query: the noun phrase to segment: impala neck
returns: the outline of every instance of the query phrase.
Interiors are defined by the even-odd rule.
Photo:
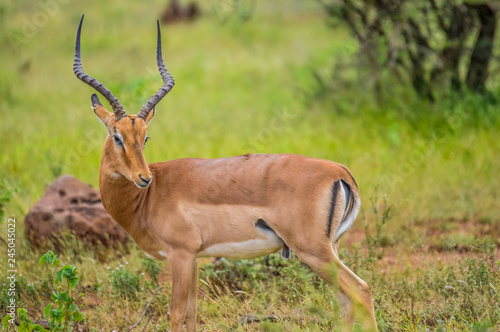
[[[131,235],[139,229],[141,224],[141,219],[144,219],[146,211],[144,202],[148,198],[150,187],[146,188],[139,188],[132,182],[126,178],[112,171],[113,165],[106,156],[106,151],[102,155],[99,181],[99,185],[102,202],[106,210],[113,218],[117,222]]]

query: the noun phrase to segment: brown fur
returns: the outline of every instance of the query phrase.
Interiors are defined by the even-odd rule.
[[[359,191],[347,168],[330,161],[289,154],[267,154],[247,155],[218,159],[181,159],[147,165],[142,151],[148,123],[154,115],[152,111],[145,121],[130,114],[116,122],[113,114],[106,111],[102,106],[94,105],[96,114],[107,128],[109,134],[104,146],[99,181],[103,204],[116,221],[126,230],[146,253],[159,259],[165,259],[159,252],[164,252],[168,258],[172,273],[172,291],[171,314],[172,331],[180,331],[185,320],[188,331],[196,331],[196,304],[197,256],[211,246],[229,243],[240,243],[256,239],[258,235],[255,225],[256,220],[262,218],[303,262],[307,264],[322,277],[339,285],[341,291],[353,301],[361,304],[366,315],[366,327],[371,330],[376,330],[376,325],[369,286],[340,262],[337,256],[337,244],[332,245],[332,240],[346,208],[351,210],[352,206],[348,206],[343,194],[339,192],[331,226],[331,236],[327,237],[326,233],[333,183],[341,179],[350,186],[355,198],[359,203]],[[126,149],[116,146],[113,140],[114,130],[122,135]],[[326,268],[329,264],[336,267],[338,280],[331,280]],[[139,175],[143,177],[152,176],[149,186],[142,188],[137,187],[143,183]],[[351,321],[354,315],[348,314]]]

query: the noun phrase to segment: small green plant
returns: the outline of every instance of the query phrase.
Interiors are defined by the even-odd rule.
[[[146,272],[151,278],[154,286],[158,286],[158,278],[161,271],[161,265],[160,263],[148,258],[142,260],[142,265],[144,268]]]
[[[66,282],[66,288],[62,291],[58,292],[52,291],[51,298],[53,302],[47,305],[44,310],[44,316],[49,322],[49,327],[51,331],[70,331],[76,322],[82,321],[83,317],[79,310],[78,306],[74,303],[75,299],[72,295],[78,283],[79,279],[77,276],[76,266],[66,265],[56,273],[56,282],[62,283],[64,279]],[[39,262],[42,267],[46,264],[56,267],[60,265],[60,261],[52,251],[49,251],[41,257]]]
[[[392,206],[388,204],[386,196],[384,195],[382,204],[379,204],[378,199],[377,188],[375,188],[375,194],[370,199],[374,216],[375,235],[373,235],[369,230],[368,222],[365,221],[364,228],[365,228],[366,242],[368,249],[368,260],[375,261],[383,257],[384,253],[382,248],[390,244],[390,240],[382,231],[383,226],[392,218]]]
[[[45,329],[45,328],[38,324],[33,324],[33,323],[29,317],[26,309],[20,307],[17,311],[17,316],[19,320],[19,326],[17,327],[17,331],[20,332],[30,332],[34,331],[39,332],[43,332],[50,331]],[[4,317],[2,321],[4,330],[7,330],[10,323],[11,317],[12,316],[8,315]]]
[[[313,289],[318,289],[325,286],[325,282],[293,255],[291,259],[285,260],[281,258],[280,254],[276,253],[260,258],[252,260],[239,260],[222,258],[213,263],[202,266],[200,270],[200,279],[203,280],[203,288],[207,287],[208,293],[218,295],[226,293],[239,294],[238,296],[244,296],[240,294],[250,294],[256,291],[263,291],[270,287],[278,289],[280,294],[292,302],[302,297],[308,291],[302,286],[306,284]]]
[[[132,273],[127,269],[121,265],[115,270],[111,271],[111,285],[114,293],[119,296],[135,299],[137,297],[137,293],[141,290],[144,279],[143,274]]]
[[[70,331],[76,322],[81,321],[83,318],[76,304],[72,294],[79,280],[77,276],[76,266],[66,265],[56,273],[56,282],[62,283],[64,279],[67,285],[65,290],[58,292],[52,291],[51,299],[54,302],[49,304],[45,307],[44,314],[45,318],[49,321],[48,325],[50,330],[48,330],[38,324],[34,324],[29,317],[27,310],[23,308],[17,309],[17,315],[19,322],[18,331],[23,332],[40,331]],[[57,256],[51,251],[49,251],[40,258],[39,262],[42,267],[46,264],[55,267],[60,266],[60,261]],[[2,321],[3,326],[6,331],[13,318],[11,315],[6,315]]]
[[[218,292],[225,288],[231,291],[249,291],[259,287],[260,282],[269,280],[280,274],[280,270],[288,263],[280,259],[278,255],[269,255],[264,258],[260,258],[253,260],[240,260],[221,258],[212,264],[203,266],[200,271],[200,278],[212,286],[212,291]]]

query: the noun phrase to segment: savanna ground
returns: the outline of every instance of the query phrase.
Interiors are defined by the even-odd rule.
[[[371,285],[378,324],[381,331],[406,330],[494,331],[500,329],[499,214],[500,125],[498,105],[493,99],[464,94],[431,103],[417,99],[410,89],[395,82],[385,98],[377,103],[369,88],[370,82],[351,69],[331,73],[356,57],[357,45],[342,26],[333,29],[325,24],[325,16],[315,1],[244,2],[203,2],[203,17],[196,21],[163,27],[164,59],[177,84],[174,89],[159,105],[148,134],[152,138],[144,152],[148,163],[186,157],[214,158],[250,153],[295,153],[337,161],[348,166],[358,182],[364,205],[354,227],[341,238],[340,253],[344,262]],[[132,114],[163,84],[155,68],[155,22],[164,7],[165,1],[140,2],[60,1],[45,21],[38,21],[46,3],[7,0],[0,3],[0,107],[2,116],[0,123],[0,207],[6,212],[1,223],[0,305],[2,316],[7,302],[7,218],[16,218],[17,305],[27,308],[30,316],[39,322],[53,290],[60,286],[54,283],[55,269],[39,266],[38,259],[48,248],[34,249],[25,238],[23,220],[30,207],[43,195],[45,187],[60,175],[70,173],[97,188],[100,155],[106,132],[89,107],[92,91],[72,74],[73,48],[77,24],[82,13],[87,14],[81,38],[84,70],[108,86]],[[342,327],[336,290],[326,285],[294,258],[284,262],[277,255],[250,261],[202,261],[199,286],[198,323],[202,331],[322,331]],[[69,235],[60,240],[66,245],[58,252],[63,263],[76,265],[80,279],[76,292],[84,294],[78,300],[84,319],[79,328],[88,327],[92,331],[125,331],[138,321],[151,299],[148,310],[135,330],[162,331],[169,329],[170,288],[167,265],[148,260],[131,240],[127,250],[89,249]],[[497,99],[500,93],[497,76],[492,78],[488,87]],[[263,319],[243,326],[239,320],[249,313]]]

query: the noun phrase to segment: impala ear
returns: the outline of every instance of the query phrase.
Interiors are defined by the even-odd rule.
[[[147,125],[148,125],[150,121],[151,121],[154,116],[156,111],[155,112],[155,108],[153,108],[149,113],[145,121]]]
[[[100,102],[96,94],[93,94],[91,98],[92,106],[94,112],[101,122],[107,127],[113,114],[113,113],[107,111]]]

